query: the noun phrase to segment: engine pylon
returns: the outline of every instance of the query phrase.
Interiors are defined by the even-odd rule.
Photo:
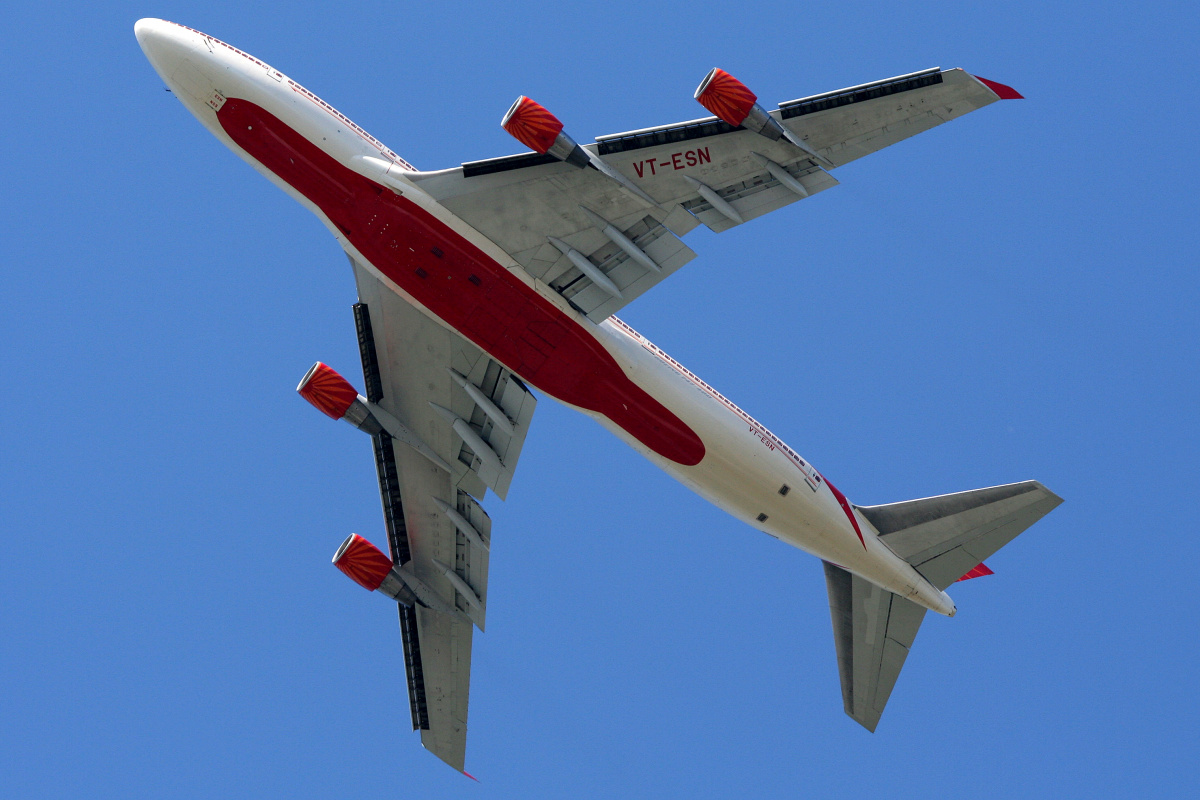
[[[357,583],[370,591],[377,591],[403,605],[411,607],[420,606],[445,615],[466,624],[473,624],[471,618],[442,597],[411,571],[411,563],[400,567],[395,566],[390,558],[369,541],[357,534],[351,534],[336,551],[332,561],[337,568]],[[473,593],[465,599],[479,601]]]
[[[297,387],[297,392],[312,405],[335,420],[343,420],[372,436],[383,433],[411,447],[439,468],[452,473],[452,467],[412,431],[384,409],[374,404],[359,394],[346,379],[326,364],[318,361],[307,372]]]
[[[563,123],[540,104],[526,96],[520,96],[502,118],[501,125],[506,131],[520,142],[536,152],[549,155],[581,168],[589,165],[590,159],[587,153],[568,135],[563,130]]]
[[[773,117],[757,101],[757,95],[738,79],[720,68],[712,68],[695,90],[694,98],[710,112],[733,127],[743,127],[774,141],[785,139],[823,166],[832,167],[831,163]]]
[[[384,428],[354,387],[342,376],[326,364],[318,361],[306,373],[297,387],[297,392],[313,406],[335,420],[344,420],[371,435],[379,434]]]
[[[563,130],[563,124],[555,115],[527,96],[520,96],[502,118],[501,125],[511,135],[523,144],[540,154],[549,155],[564,162],[580,168],[592,167],[616,182],[640,200],[654,207],[659,207],[658,203],[628,178],[594,153],[583,148]]]

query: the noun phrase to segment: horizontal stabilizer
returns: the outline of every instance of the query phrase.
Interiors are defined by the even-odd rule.
[[[885,505],[857,507],[893,551],[911,564],[939,589],[943,590],[967,574],[1009,542],[1060,504],[1062,499],[1035,480]]]

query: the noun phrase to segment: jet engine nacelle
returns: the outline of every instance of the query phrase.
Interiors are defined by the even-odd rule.
[[[376,418],[353,386],[342,376],[326,364],[318,361],[306,373],[297,387],[297,392],[312,405],[335,420],[343,420],[371,435],[381,433],[385,428]]]
[[[539,104],[525,96],[520,96],[502,118],[502,127],[520,142],[538,153],[548,155],[579,168],[592,167],[616,182],[647,205],[661,208],[657,202],[623,174],[597,155],[584,149],[563,131],[563,124],[551,113]]]
[[[562,122],[544,107],[526,96],[520,96],[502,118],[502,127],[524,145],[541,154],[548,154],[560,160],[581,168],[588,166],[591,160],[586,152],[568,135],[564,133]]]
[[[412,606],[414,599],[409,591],[406,597],[403,592],[408,590],[402,581],[390,574],[394,569],[393,560],[367,540],[357,534],[351,534],[342,544],[334,555],[332,562],[341,571],[358,584],[370,591],[380,590],[386,595],[406,605]]]
[[[721,69],[713,68],[702,81],[694,93],[694,98],[711,113],[730,125],[736,127],[741,126],[774,141],[785,139],[824,165],[829,165],[828,161],[817,154],[813,149],[774,118],[757,101],[757,95],[738,79]]]
[[[313,406],[335,420],[344,420],[355,427],[373,436],[384,433],[411,447],[441,469],[453,473],[452,467],[412,431],[385,409],[373,404],[359,394],[347,380],[334,370],[321,362],[316,362],[305,375],[297,387],[297,392]]]
[[[351,534],[338,549],[332,560],[333,564],[356,583],[370,591],[377,591],[403,605],[411,607],[420,606],[441,613],[468,624],[472,624],[470,618],[440,596],[427,584],[416,577],[411,570],[411,565],[396,567],[390,558],[369,541],[357,534]]]

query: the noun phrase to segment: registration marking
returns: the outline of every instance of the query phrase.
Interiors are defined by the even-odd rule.
[[[712,162],[708,147],[677,152],[661,159],[647,159],[635,162],[633,166],[639,178],[644,178],[647,172],[652,176],[656,176],[659,169],[676,171]]]

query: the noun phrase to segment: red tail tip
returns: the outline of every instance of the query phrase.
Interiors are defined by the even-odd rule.
[[[1025,98],[1012,87],[977,76],[973,76],[1001,99],[1023,99]]]

